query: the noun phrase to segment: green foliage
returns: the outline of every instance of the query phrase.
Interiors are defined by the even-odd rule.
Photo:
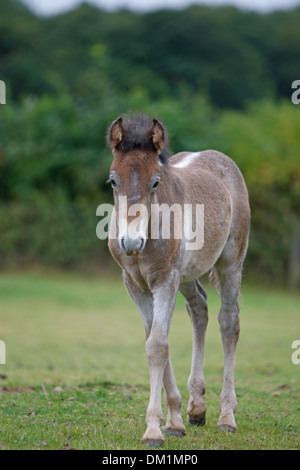
[[[176,100],[167,97],[158,101],[152,101],[144,89],[138,88],[126,97],[120,98],[109,91],[103,95],[98,92],[99,102],[91,104],[87,101],[78,104],[67,95],[24,100],[20,105],[2,107],[2,127],[0,189],[1,202],[0,207],[2,242],[0,248],[1,266],[21,261],[30,262],[35,261],[53,265],[70,266],[82,261],[92,259],[96,251],[105,247],[96,237],[95,230],[97,224],[96,209],[100,203],[111,201],[111,194],[106,182],[111,160],[110,152],[105,148],[104,138],[107,126],[119,114],[120,110],[141,109],[164,120],[170,133],[171,148],[174,153],[184,149],[192,151],[215,148],[229,155],[237,163],[244,175],[249,190],[252,213],[252,228],[246,273],[250,276],[262,273],[265,279],[284,283],[289,262],[291,238],[297,223],[300,206],[300,153],[298,108],[287,102],[276,103],[268,101],[252,103],[246,112],[228,110],[219,115],[202,96],[191,96],[183,90]]]
[[[2,225],[1,230],[4,234],[0,249],[2,264],[8,261],[15,262],[18,257],[45,262],[64,265],[77,261],[92,250],[95,245],[95,214],[97,205],[103,200],[105,191],[104,184],[108,170],[109,162],[104,150],[104,139],[107,123],[96,109],[89,112],[75,105],[70,97],[63,95],[56,99],[45,97],[38,100],[27,99],[19,106],[6,106],[2,113],[2,141],[0,145],[1,165],[0,182],[1,202],[0,209]]]
[[[72,266],[95,258],[95,253],[105,252],[105,244],[96,238],[96,208],[101,202],[111,202],[111,190],[105,185],[112,156],[105,146],[106,129],[114,118],[131,110],[141,110],[162,120],[169,130],[172,153],[187,150],[194,151],[212,148],[222,151],[234,159],[244,174],[249,191],[252,211],[252,229],[245,274],[285,284],[291,256],[291,240],[298,229],[300,204],[300,130],[299,109],[290,102],[291,84],[297,78],[300,56],[300,9],[263,15],[242,12],[234,8],[213,8],[194,6],[181,11],[168,10],[139,15],[126,11],[108,13],[86,4],[66,14],[51,18],[37,18],[17,0],[2,0],[0,8],[0,79],[6,81],[8,96],[6,105],[0,107],[0,266],[34,262],[58,266]]]
[[[139,86],[146,87],[152,98],[163,98],[166,94],[170,96],[184,85],[194,93],[199,91],[218,107],[243,108],[249,100],[271,97],[289,97],[291,84],[298,76],[298,66],[300,58],[300,8],[263,15],[241,11],[232,7],[213,8],[204,6],[193,6],[181,11],[163,10],[140,15],[127,11],[112,13],[106,12],[84,3],[76,9],[65,14],[50,18],[37,18],[16,0],[1,0],[0,11],[0,76],[9,83],[11,96],[16,99],[28,93],[38,95],[64,89],[76,96],[80,95],[86,83],[86,77],[95,69],[95,64],[105,58],[105,72],[109,80],[120,92],[125,93]]]
[[[264,276],[285,283],[289,263],[291,241],[299,223],[300,203],[300,130],[299,109],[284,101],[276,104],[267,101],[253,103],[246,113],[226,112],[221,119],[218,147],[234,159],[244,174],[250,195],[250,201],[252,209],[252,229],[248,256],[250,265],[254,265],[258,273],[262,272]]]

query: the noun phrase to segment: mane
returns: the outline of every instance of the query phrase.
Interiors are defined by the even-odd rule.
[[[151,138],[151,129],[153,125],[153,119],[143,113],[135,112],[128,115],[122,115],[123,120],[122,124],[124,131],[124,136],[121,142],[119,143],[117,148],[124,152],[128,152],[137,149],[148,150],[152,150],[156,151],[156,149]],[[168,135],[164,127],[165,142],[164,147],[160,150],[159,159],[161,163],[165,164],[170,156],[170,152],[168,148]]]

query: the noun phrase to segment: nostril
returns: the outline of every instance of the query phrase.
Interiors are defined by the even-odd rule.
[[[145,238],[141,238],[141,243],[140,247],[141,251],[143,251],[145,247],[146,243],[146,239]]]
[[[135,249],[138,250],[142,247],[143,242],[141,238],[136,241]]]
[[[122,251],[126,251],[125,240],[124,236],[122,239],[121,237],[121,248],[124,250]]]

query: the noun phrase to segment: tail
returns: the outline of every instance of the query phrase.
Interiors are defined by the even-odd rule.
[[[209,280],[210,284],[214,286],[219,293],[220,291],[220,283],[218,274],[216,269],[215,266],[213,266],[210,271],[209,276]]]

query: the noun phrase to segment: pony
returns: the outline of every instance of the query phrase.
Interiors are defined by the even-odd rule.
[[[107,133],[107,142],[113,155],[109,176],[114,196],[114,208],[111,220],[116,224],[117,230],[113,237],[110,230],[108,244],[111,255],[121,267],[126,288],[136,305],[142,317],[146,334],[146,350],[150,379],[150,397],[146,415],[146,430],[142,439],[143,444],[151,446],[163,446],[164,436],[161,429],[163,421],[161,394],[163,386],[167,413],[164,435],[183,436],[186,431],[181,412],[182,398],[177,386],[169,352],[168,336],[176,297],[178,291],[184,296],[193,329],[192,362],[188,381],[189,399],[187,411],[190,425],[203,426],[206,420],[206,407],[204,402],[205,386],[203,371],[204,346],[208,317],[206,291],[197,279],[210,271],[218,282],[221,301],[221,307],[218,318],[223,345],[224,362],[223,385],[220,397],[220,415],[217,425],[218,429],[233,433],[237,429],[235,414],[237,403],[234,384],[235,352],[240,330],[238,298],[244,261],[248,244],[250,221],[250,211],[248,193],[242,174],[234,162],[229,157],[218,151],[181,152],[171,156],[168,147],[168,134],[161,120],[139,113],[117,117],[110,126]],[[158,218],[155,237],[152,221],[154,207],[184,208],[198,206],[203,209],[200,221],[190,210],[184,220],[190,223],[194,234],[203,231],[203,242],[196,247],[188,243],[189,238],[185,230],[180,237],[175,235],[175,228],[182,223],[173,211],[168,220],[173,224],[173,231],[169,230],[169,236],[164,238],[162,227],[163,222],[161,214]],[[128,211],[121,210],[121,202],[125,197]],[[129,230],[134,221],[136,230]],[[139,217],[135,220],[137,206]]]

